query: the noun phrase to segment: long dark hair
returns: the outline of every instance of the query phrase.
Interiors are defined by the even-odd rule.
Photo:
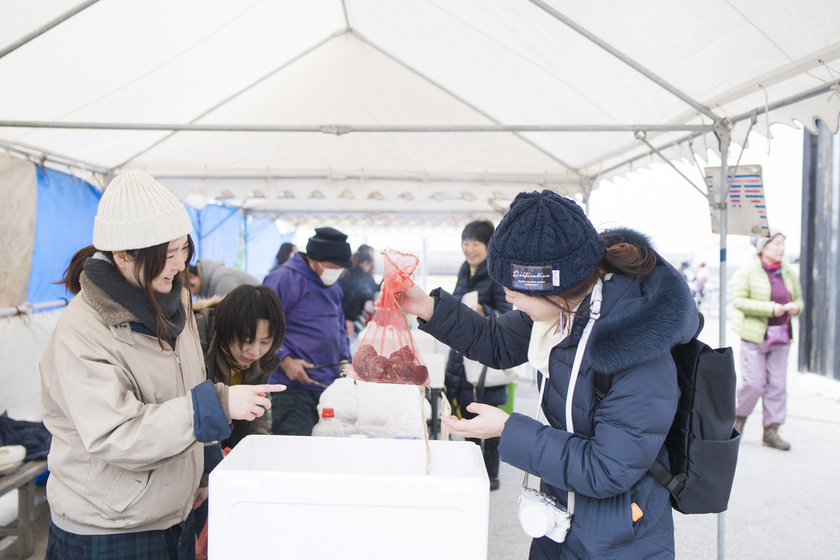
[[[585,279],[571,287],[555,294],[540,296],[565,313],[570,314],[572,310],[567,302],[572,301],[579,301],[590,293],[599,279],[603,280],[607,273],[615,273],[627,275],[633,277],[643,277],[649,275],[654,269],[658,261],[657,254],[649,248],[632,244],[625,241],[610,243],[610,239],[621,239],[620,234],[606,232],[601,235],[607,242],[608,247],[597,267]],[[578,310],[579,313],[586,310]]]
[[[127,250],[126,252],[134,263],[134,280],[151,305],[157,318],[157,329],[156,334],[162,349],[165,338],[165,326],[172,323],[164,313],[158,302],[150,281],[156,277],[164,270],[170,241],[161,244],[146,248]],[[81,291],[80,276],[84,269],[84,262],[96,253],[100,252],[107,257],[109,266],[113,267],[116,272],[121,273],[115,263],[113,252],[109,251],[100,251],[91,245],[79,250],[71,259],[62,279],[55,284],[63,285],[71,294],[76,295]],[[182,289],[189,287],[188,267],[179,273]],[[187,262],[191,261],[195,249],[191,236],[187,235],[188,251]],[[191,312],[191,300],[187,300],[187,313]],[[143,278],[147,279],[144,283]]]
[[[273,268],[277,268],[288,260],[297,250],[296,246],[292,243],[288,242],[285,242],[281,244],[277,253],[275,263]]]
[[[266,366],[262,359],[271,359],[282,343],[285,333],[285,316],[281,301],[273,290],[265,286],[242,285],[229,292],[215,308],[215,328],[217,341],[224,356],[229,356],[231,346],[255,339],[258,320],[263,319],[268,321],[269,333],[273,340],[271,348],[260,359],[261,365]]]

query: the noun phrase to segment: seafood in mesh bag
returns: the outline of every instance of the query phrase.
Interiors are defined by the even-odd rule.
[[[427,386],[431,383],[427,368],[415,347],[406,318],[395,299],[394,294],[413,286],[413,273],[419,261],[416,256],[387,249],[382,252],[385,263],[385,273],[375,314],[369,323],[353,359],[352,366],[345,372],[351,377],[365,381],[381,383],[417,385]]]
[[[429,380],[428,370],[425,365],[417,363],[413,349],[407,345],[393,352],[387,357],[377,354],[376,349],[370,344],[360,345],[354,357],[353,364],[354,372],[357,378],[368,382],[421,385],[427,385]]]

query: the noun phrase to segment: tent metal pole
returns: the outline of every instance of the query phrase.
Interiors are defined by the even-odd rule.
[[[0,317],[25,316],[33,312],[67,306],[69,302],[69,299],[60,299],[51,301],[25,305],[0,308]]]
[[[369,171],[324,171],[318,172],[290,171],[285,173],[276,171],[268,175],[247,174],[241,173],[214,175],[177,174],[165,172],[148,171],[160,180],[166,179],[177,180],[228,180],[232,181],[263,180],[328,179],[335,182],[347,180],[375,181],[386,180],[429,182],[456,182],[509,183],[514,184],[519,183],[542,184],[547,186],[554,185],[576,185],[580,183],[580,179],[554,174],[467,174],[469,173],[455,175],[426,173],[397,173]]]
[[[682,177],[693,187],[710,202],[713,202],[709,199],[708,188],[705,192],[699,187],[689,178],[676,167],[670,159],[666,158],[663,153],[650,144],[646,139],[644,133],[637,133],[636,138],[638,139],[655,153],[667,164]]]
[[[98,2],[100,0],[87,0],[64,13],[10,44],[0,51],[0,59],[46,32],[77,14],[85,9]]]
[[[796,103],[831,91],[835,84],[829,83],[811,89],[801,93],[778,101],[768,105],[766,108],[762,106],[728,119],[730,123],[734,124],[757,115],[765,114],[767,108],[771,111],[791,105]],[[703,134],[706,131],[698,131],[690,134],[659,147],[660,150],[664,150],[670,147],[679,145],[684,142],[689,141]],[[637,156],[632,157],[601,172],[602,174],[607,173],[621,167],[648,156],[648,152]]]
[[[821,94],[831,92],[836,83],[828,83],[769,104],[765,109],[765,106],[757,107],[749,112],[745,112],[741,114],[729,119],[733,124],[753,117],[753,115],[763,115],[767,110],[771,111],[791,105],[811,98]]]
[[[620,51],[593,34],[541,0],[529,0],[534,4],[589,40],[602,48],[626,64],[652,81],[716,122],[721,118],[707,107],[692,98],[685,93],[673,86]]]
[[[719,311],[719,347],[726,347],[726,320],[727,298],[727,246],[728,224],[728,166],[727,162],[731,137],[728,123],[723,120],[715,122],[715,133],[719,141],[721,157],[721,166],[719,190],[720,199],[717,205],[719,209],[720,222],[719,227],[720,234]],[[725,514],[720,512],[717,516],[717,554],[718,560],[725,560]]]
[[[63,166],[78,168],[90,172],[94,174],[105,175],[109,173],[108,169],[73,159],[69,157],[42,151],[26,146],[8,144],[4,142],[0,142],[0,149],[12,153],[19,155],[31,160],[36,160],[36,164],[47,160]]]
[[[305,125],[253,125],[231,124],[165,123],[120,123],[86,122],[34,121],[0,120],[0,127],[21,128],[115,130],[225,132],[275,132],[320,133],[340,135],[351,133],[440,133],[444,132],[467,133],[544,132],[635,132],[640,130],[669,132],[678,131],[688,131],[705,132],[712,128],[708,125],[674,124],[587,125],[526,125],[522,124],[514,125],[497,124],[489,125],[361,125],[339,124]]]

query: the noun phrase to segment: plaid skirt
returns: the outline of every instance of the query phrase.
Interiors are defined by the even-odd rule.
[[[140,560],[150,559],[195,560],[195,538],[194,517],[192,511],[186,520],[165,530],[98,535],[79,535],[62,530],[52,523],[50,525],[45,560]]]

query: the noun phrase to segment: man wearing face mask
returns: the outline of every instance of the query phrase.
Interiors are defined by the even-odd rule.
[[[352,267],[351,250],[345,234],[331,227],[322,227],[315,230],[315,235],[308,240],[305,253],[298,252],[282,265],[272,271],[264,278],[263,284],[276,292],[281,300],[286,317],[285,339],[276,354],[281,359],[280,366],[270,376],[271,383],[282,383],[288,385],[283,397],[272,401],[272,420],[271,431],[276,435],[310,435],[313,427],[319,421],[317,407],[321,393],[339,376],[337,362],[350,360],[342,303],[343,292],[337,281],[344,269]]]

